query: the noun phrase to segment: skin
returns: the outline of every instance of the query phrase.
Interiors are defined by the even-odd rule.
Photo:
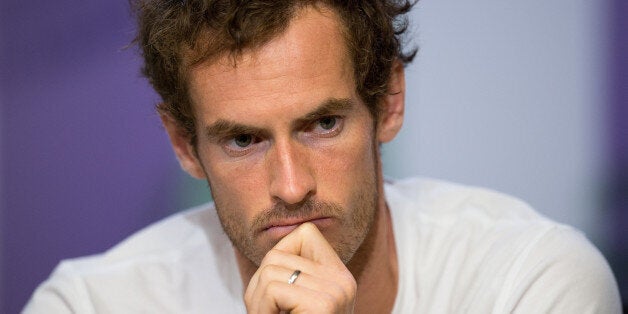
[[[404,89],[403,67],[398,61],[394,64],[389,86],[390,94],[383,99],[383,111],[376,122],[356,92],[352,66],[347,54],[339,20],[335,13],[324,8],[305,7],[297,14],[285,32],[262,47],[242,52],[235,68],[229,56],[193,68],[189,74],[189,88],[197,125],[198,144],[194,148],[170,115],[161,116],[182,167],[193,176],[209,182],[221,223],[234,245],[240,273],[245,287],[244,300],[249,313],[276,313],[280,311],[326,313],[391,312],[396,294],[397,263],[390,217],[384,200],[378,144],[393,140],[403,121]],[[291,286],[286,281],[296,268],[303,272]]]

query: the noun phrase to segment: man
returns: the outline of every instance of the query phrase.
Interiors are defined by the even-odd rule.
[[[145,60],[144,72],[164,100],[157,108],[183,170],[197,178],[207,180],[215,203],[179,214],[145,229],[104,254],[62,263],[36,292],[24,312],[66,313],[191,312],[307,313],[524,312],[619,312],[619,300],[615,281],[602,256],[577,231],[545,219],[519,201],[491,191],[426,180],[383,183],[378,145],[393,140],[403,122],[405,84],[403,67],[413,56],[402,52],[399,37],[405,28],[402,17],[411,4],[380,1],[144,1],[138,3],[140,30],[138,38]]]

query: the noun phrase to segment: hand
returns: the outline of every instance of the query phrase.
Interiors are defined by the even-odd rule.
[[[356,281],[331,246],[326,240],[315,225],[311,223],[304,223],[282,239],[266,255],[250,281],[244,297],[248,313],[260,314],[264,313],[276,313],[283,311],[294,313],[352,313],[357,287]],[[300,274],[293,284],[288,284],[288,280],[295,270],[301,270]]]

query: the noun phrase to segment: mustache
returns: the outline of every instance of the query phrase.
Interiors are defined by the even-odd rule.
[[[345,210],[337,203],[308,199],[298,204],[287,204],[284,202],[277,202],[272,207],[261,212],[254,218],[250,229],[259,233],[277,221],[288,219],[307,219],[323,217],[341,217]]]

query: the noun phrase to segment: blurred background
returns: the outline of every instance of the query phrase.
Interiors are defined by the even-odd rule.
[[[628,4],[627,0],[477,1],[423,0],[412,13],[411,44],[421,47],[415,63],[407,68],[408,95],[406,124],[398,139],[384,148],[385,173],[393,179],[419,175],[493,188],[524,199],[547,217],[580,228],[608,259],[620,284],[625,304],[628,296],[628,59]],[[134,36],[134,24],[126,1],[82,0],[31,1],[3,0],[0,6],[0,313],[18,313],[37,285],[45,279],[61,259],[102,252],[144,226],[174,212],[210,199],[204,182],[192,180],[180,170],[152,107],[159,99],[139,73],[140,59],[135,48],[125,49]]]

